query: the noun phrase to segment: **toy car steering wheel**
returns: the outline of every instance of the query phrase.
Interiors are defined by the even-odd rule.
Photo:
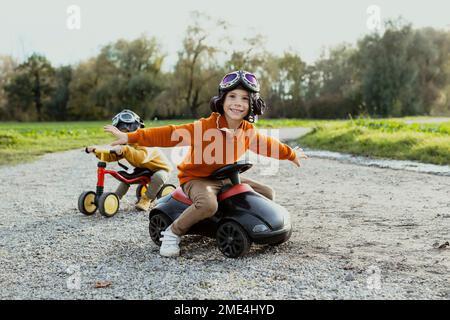
[[[247,161],[243,160],[242,161],[238,161],[233,164],[230,164],[223,167],[217,170],[210,175],[209,178],[219,180],[230,178],[233,184],[238,184],[240,183],[239,174],[243,173],[249,169],[253,166],[253,164]]]

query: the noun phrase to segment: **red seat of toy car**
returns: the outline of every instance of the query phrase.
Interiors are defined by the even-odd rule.
[[[237,184],[232,186],[225,191],[218,194],[218,201],[222,201],[231,197],[235,195],[240,194],[246,192],[255,192],[251,186],[247,184],[243,183],[239,184]]]
[[[191,199],[187,197],[187,196],[183,191],[181,187],[180,185],[179,188],[178,186],[174,192],[172,192],[172,197],[177,200],[183,203],[190,205],[193,203]]]
[[[235,195],[246,192],[250,192],[250,191],[254,192],[253,188],[250,185],[246,184],[238,184],[229,188],[225,191],[218,194],[218,201],[222,201]],[[190,205],[193,203],[191,199],[184,193],[181,187],[179,187],[172,193],[172,197],[177,200],[183,203]]]

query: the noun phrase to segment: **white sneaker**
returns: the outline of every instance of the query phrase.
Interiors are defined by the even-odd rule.
[[[160,240],[162,243],[160,249],[160,255],[167,257],[173,257],[178,256],[180,255],[180,251],[179,244],[181,240],[181,237],[173,233],[170,225],[166,230],[161,232],[163,236]]]

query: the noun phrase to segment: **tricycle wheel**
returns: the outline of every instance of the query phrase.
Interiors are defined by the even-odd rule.
[[[96,193],[93,191],[87,191],[82,193],[79,197],[78,202],[78,208],[80,212],[86,215],[92,215],[96,212],[97,208],[97,204],[96,206],[95,201]]]
[[[149,225],[149,230],[150,236],[152,240],[156,245],[161,246],[161,240],[160,242],[161,235],[161,231],[162,231],[166,230],[168,226],[172,223],[171,219],[166,215],[162,213],[158,213],[154,215],[153,214],[150,218]]]
[[[251,241],[246,232],[240,225],[232,221],[221,224],[217,230],[216,236],[217,244],[221,252],[226,256],[230,258],[235,258],[240,257],[248,253],[251,246]]]
[[[99,210],[102,215],[106,217],[110,217],[114,216],[117,212],[119,208],[119,200],[118,196],[114,193],[113,192],[109,192],[101,195],[99,199]]]
[[[167,195],[172,193],[176,188],[177,187],[172,184],[164,184],[160,190],[157,195],[157,199],[161,198]]]

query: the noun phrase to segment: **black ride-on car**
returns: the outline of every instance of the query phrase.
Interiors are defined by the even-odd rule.
[[[209,178],[222,180],[227,178],[231,179],[231,184],[225,185],[218,195],[219,206],[216,214],[212,217],[201,221],[190,228],[187,234],[196,234],[216,238],[218,248],[226,257],[235,258],[245,255],[249,250],[252,243],[261,244],[278,245],[285,242],[290,238],[292,231],[290,215],[286,209],[256,192],[247,184],[241,184],[239,175],[252,167],[251,163],[244,161],[239,161],[233,164],[227,165],[214,172]],[[161,231],[165,230],[192,202],[184,193],[179,186],[174,192],[159,199],[149,214],[149,228],[150,236],[154,243],[160,246]]]

